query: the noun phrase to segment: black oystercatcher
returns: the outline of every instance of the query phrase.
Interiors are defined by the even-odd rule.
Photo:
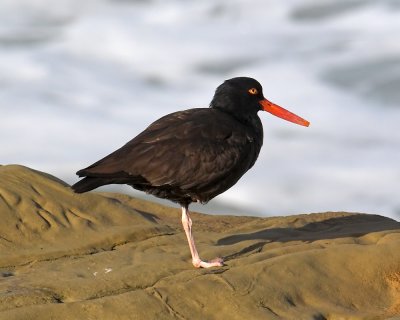
[[[263,142],[263,128],[257,113],[261,110],[267,111],[281,118],[308,127],[309,122],[272,103],[264,98],[260,83],[252,78],[238,77],[226,81],[217,88],[209,108],[198,108],[179,111],[165,116],[156,121],[141,133],[119,149],[88,167],[77,172],[79,176],[84,178],[72,186],[75,192],[82,193],[107,184],[127,184],[138,190],[179,203],[182,207],[182,223],[188,240],[194,266],[205,268],[224,265],[220,257],[207,262],[201,260],[195,246],[191,228],[192,224],[188,208],[190,203],[195,202],[205,203],[233,186],[255,163]]]

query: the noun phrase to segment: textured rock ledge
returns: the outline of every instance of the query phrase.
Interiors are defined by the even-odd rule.
[[[202,215],[193,214],[195,236],[200,252],[205,259],[221,255],[225,258],[226,266],[207,270],[195,269],[191,266],[189,250],[181,227],[179,210],[132,198],[125,195],[93,193],[78,195],[73,193],[65,183],[50,175],[20,166],[0,166],[0,314],[0,319],[384,319],[400,316],[400,223],[383,216],[340,212],[331,212],[268,218]]]

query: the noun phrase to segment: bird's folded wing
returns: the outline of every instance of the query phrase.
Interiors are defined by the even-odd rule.
[[[199,188],[224,178],[228,175],[238,175],[237,180],[253,165],[257,155],[254,155],[256,149],[249,137],[239,129],[240,124],[232,118],[227,120],[226,116],[220,116],[219,111],[207,109],[191,109],[170,114],[158,120],[152,124],[144,131],[121,148],[85,169],[80,170],[77,174],[81,176],[102,177],[120,177],[143,182],[145,181],[153,186],[159,186],[163,185],[178,186],[182,189]]]

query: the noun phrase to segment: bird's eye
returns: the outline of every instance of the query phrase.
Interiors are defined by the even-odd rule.
[[[252,88],[248,90],[248,93],[252,94],[250,95],[254,95],[258,94],[258,90],[256,88]]]

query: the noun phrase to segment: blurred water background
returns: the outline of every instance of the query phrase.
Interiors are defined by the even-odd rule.
[[[400,216],[400,0],[315,0],[311,1],[289,0],[204,0],[200,1],[122,0],[0,0],[0,164],[18,163],[51,173],[71,183],[77,180],[74,173],[121,146],[162,115],[181,109],[208,106],[215,89],[223,80],[236,76],[252,76],[263,84],[265,97],[311,121],[311,128],[300,127],[263,113],[259,114],[264,126],[264,145],[255,167],[244,176],[236,186],[212,201],[214,205],[195,208],[203,211],[245,213],[264,215],[279,215],[340,210],[375,213],[395,218]],[[113,190],[130,192],[128,188],[119,187]]]

